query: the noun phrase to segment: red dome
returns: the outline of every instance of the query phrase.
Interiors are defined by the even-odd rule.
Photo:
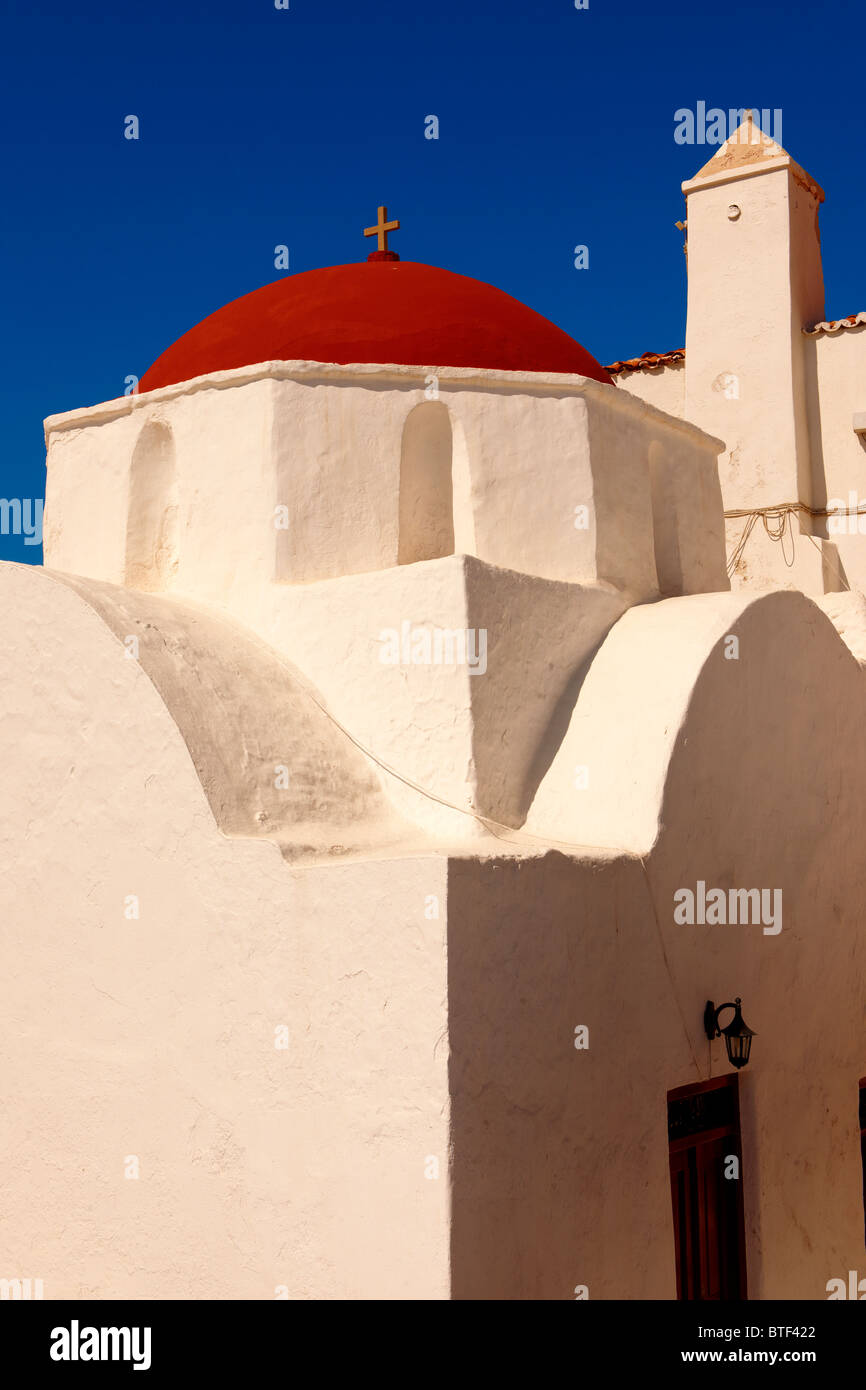
[[[188,380],[201,375],[269,361],[307,360],[334,363],[386,363],[580,374],[610,384],[608,373],[585,349],[553,323],[499,289],[478,280],[420,263],[381,260],[313,270],[280,279],[229,303],[186,332],[159,357],[141,379],[139,389],[145,391]]]

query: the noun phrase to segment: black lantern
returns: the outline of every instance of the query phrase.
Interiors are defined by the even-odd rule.
[[[752,1039],[755,1034],[746,1024],[741,1014],[741,1000],[738,996],[733,1003],[728,1002],[716,1008],[711,1000],[707,1001],[704,1017],[704,1025],[707,1036],[710,1041],[719,1036],[724,1036],[729,1061],[737,1069],[744,1067],[749,1061]],[[720,1029],[718,1023],[719,1014],[728,1007],[734,1009],[734,1017],[726,1028]]]

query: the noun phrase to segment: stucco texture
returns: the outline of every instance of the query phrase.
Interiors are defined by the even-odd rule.
[[[863,1235],[856,1085],[866,1066],[861,1038],[865,877],[857,840],[866,809],[863,672],[827,617],[801,594],[695,596],[632,609],[608,632],[577,685],[575,716],[592,693],[591,820],[575,815],[588,791],[565,787],[573,725],[561,733],[525,830],[498,831],[469,850],[445,844],[292,864],[276,841],[292,833],[290,812],[274,841],[219,829],[210,739],[229,735],[233,674],[210,659],[200,673],[229,722],[192,734],[191,707],[169,676],[184,669],[185,632],[218,654],[229,625],[174,602],[136,594],[125,609],[111,592],[14,565],[1,567],[4,760],[0,861],[8,1002],[2,1018],[6,1087],[7,1259],[22,1276],[43,1278],[47,1297],[435,1298],[570,1299],[580,1284],[595,1298],[675,1297],[666,1125],[666,1091],[726,1070],[722,1043],[708,1045],[699,1026],[705,1000],[741,995],[757,1039],[741,1087],[750,1297],[822,1298],[827,1279],[856,1266]],[[784,927],[676,925],[672,895],[701,878],[711,885],[781,888]],[[338,741],[323,750],[374,814],[381,794]],[[150,664],[128,658],[120,631],[128,625],[160,645]],[[287,672],[288,729],[317,725]],[[738,659],[724,659],[724,635],[739,639]],[[238,642],[258,692],[258,660]],[[574,1049],[576,1026],[589,1027],[589,1048]]]
[[[4,773],[0,815],[0,889],[6,987],[1,1029],[6,1068],[3,1102],[4,1272],[43,1279],[46,1298],[274,1298],[278,1288],[300,1297],[448,1297],[445,864],[434,859],[336,863],[326,879],[289,865],[273,842],[225,836],[219,829],[178,725],[149,677],[89,604],[68,586],[29,566],[0,566]],[[441,1177],[425,1178],[426,1156],[439,1156]],[[428,894],[444,905],[438,919],[424,916]],[[131,1157],[140,1163],[138,1178],[125,1177]],[[289,1046],[274,1045],[282,1027]],[[126,916],[135,895],[139,916]]]

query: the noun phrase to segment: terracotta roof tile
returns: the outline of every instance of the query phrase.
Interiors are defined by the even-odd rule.
[[[658,369],[685,359],[685,349],[677,349],[663,353],[644,352],[639,358],[623,359],[606,366],[605,370],[612,375],[633,371]]]
[[[817,323],[810,329],[802,329],[807,336],[817,336],[822,333],[835,333],[846,329],[853,328],[866,323],[866,312],[862,312],[832,321],[821,321]]]
[[[685,359],[685,349],[677,349],[663,353],[646,352],[638,357],[619,360],[605,366],[605,370],[613,376],[627,372],[658,369]],[[830,321],[820,321],[810,328],[803,328],[803,333],[808,336],[817,336],[823,333],[833,333],[866,325],[866,311]]]

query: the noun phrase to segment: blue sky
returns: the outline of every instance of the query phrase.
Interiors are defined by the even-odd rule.
[[[221,304],[275,278],[274,246],[289,246],[291,272],[362,259],[370,248],[360,235],[382,201],[403,224],[391,243],[403,258],[432,263],[494,283],[560,324],[603,361],[683,345],[686,269],[676,222],[685,215],[680,187],[714,151],[674,142],[674,111],[697,105],[782,109],[784,146],[826,189],[822,234],[829,317],[866,309],[863,92],[854,74],[866,32],[863,3],[686,5],[648,0],[593,0],[580,12],[571,0],[441,0],[435,5],[298,0],[278,11],[271,0],[23,4],[2,1],[0,116],[4,197],[0,233],[4,335],[1,498],[44,495],[43,416],[123,394],[125,377],[141,374],[171,341]],[[41,549],[0,535],[0,558],[39,562]],[[124,117],[140,120],[140,140],[124,139]],[[425,116],[439,117],[439,140],[424,139]],[[575,270],[573,247],[589,248],[589,269]]]

